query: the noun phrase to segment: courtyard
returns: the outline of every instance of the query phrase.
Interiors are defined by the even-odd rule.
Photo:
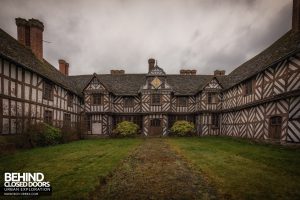
[[[25,150],[20,150],[8,155],[0,155],[0,173],[9,172],[42,172],[53,188],[52,196],[41,198],[62,199],[188,199],[300,199],[299,187],[300,181],[300,148],[266,144],[258,144],[247,140],[224,137],[189,137],[187,138],[149,138],[105,139],[83,140],[55,146]]]

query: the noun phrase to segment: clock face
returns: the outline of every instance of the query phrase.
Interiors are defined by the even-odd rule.
[[[152,81],[151,83],[153,87],[157,89],[162,83],[159,78],[155,77]]]

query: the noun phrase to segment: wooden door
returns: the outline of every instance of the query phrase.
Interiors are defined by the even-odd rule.
[[[280,139],[281,137],[282,120],[282,117],[279,116],[275,116],[270,118],[269,134],[269,138],[272,139]]]
[[[98,122],[94,123],[92,125],[92,134],[102,134],[102,124]]]
[[[161,119],[151,119],[150,122],[149,135],[153,136],[158,135],[162,135],[163,130],[162,127]]]

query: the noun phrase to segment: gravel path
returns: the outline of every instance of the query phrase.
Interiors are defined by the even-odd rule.
[[[201,175],[189,167],[188,163],[172,150],[165,140],[160,138],[151,138],[146,140],[116,169],[111,176],[106,178],[99,187],[95,190],[91,196],[92,199],[218,199],[214,189],[207,184],[201,176]]]

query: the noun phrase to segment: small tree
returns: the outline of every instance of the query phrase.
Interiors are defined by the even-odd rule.
[[[132,122],[127,121],[123,121],[123,122],[118,123],[116,128],[113,131],[113,132],[115,136],[132,136],[137,134],[139,129],[139,126],[136,124]]]
[[[181,136],[185,136],[190,135],[195,132],[195,127],[193,123],[191,122],[190,122],[183,120],[179,120],[181,121],[176,121],[171,128],[171,132],[175,134],[176,135]]]

